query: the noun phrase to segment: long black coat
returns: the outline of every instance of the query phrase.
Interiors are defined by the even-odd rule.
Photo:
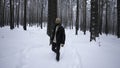
[[[64,26],[59,25],[58,29],[56,33],[56,43],[59,44],[65,44],[65,31],[63,27]],[[56,25],[52,33],[51,39],[52,43],[55,35],[56,27],[58,25]]]

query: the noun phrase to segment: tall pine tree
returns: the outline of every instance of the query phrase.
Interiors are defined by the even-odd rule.
[[[95,40],[97,39],[95,38],[99,36],[99,27],[98,23],[99,25],[98,20],[98,0],[91,0],[91,18],[90,29],[90,33],[91,37],[90,35],[90,41]]]
[[[26,30],[27,30],[27,26],[26,21],[27,18],[26,17],[27,14],[26,13],[27,1],[28,0],[24,0],[24,18],[23,29]]]
[[[120,37],[120,0],[117,0],[117,35],[119,39]]]
[[[77,0],[77,4],[76,13],[76,21],[75,25],[76,29],[76,36],[78,34],[79,26],[79,0]]]
[[[10,29],[14,29],[14,0],[10,0]]]
[[[51,36],[52,30],[55,25],[55,21],[57,17],[57,0],[48,0],[48,18],[47,31],[48,36]]]

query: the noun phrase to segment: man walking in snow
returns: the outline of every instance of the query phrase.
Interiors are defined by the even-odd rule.
[[[52,35],[50,39],[50,43],[52,44],[52,51],[56,53],[56,60],[59,61],[60,57],[60,47],[63,47],[65,43],[65,31],[62,25],[61,26],[61,22],[60,18],[56,18],[55,24],[56,24],[52,33]]]

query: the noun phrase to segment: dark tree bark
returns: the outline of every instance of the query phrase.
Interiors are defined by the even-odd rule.
[[[23,29],[26,30],[27,30],[27,21],[26,18],[27,20],[26,15],[27,15],[26,10],[27,4],[27,0],[24,0],[24,18]]]
[[[5,4],[5,0],[0,0],[0,27],[3,27],[5,23],[4,22],[5,18],[4,20],[4,16]]]
[[[99,2],[98,1],[99,8],[97,9],[99,9],[98,13],[99,17],[98,15],[99,19],[98,17],[99,27],[99,33],[102,34],[102,23],[103,19],[102,21],[103,15],[103,7],[104,3],[103,5],[103,0],[98,0]]]
[[[0,26],[1,28],[3,23],[2,22],[2,11],[0,11]],[[0,10],[2,10],[2,0],[0,0]]]
[[[19,14],[20,4],[20,0],[18,0],[17,9],[17,27],[19,27]]]
[[[57,17],[57,0],[48,0],[48,18],[47,31],[48,36],[51,36],[52,30],[55,25],[55,20]]]
[[[3,0],[3,25],[2,26],[6,25],[5,24],[5,0]]]
[[[86,33],[86,0],[83,1],[83,7],[84,5],[83,10],[83,31],[85,35]]]
[[[14,0],[10,0],[10,29],[14,29]]]
[[[120,0],[117,0],[117,35],[119,39],[120,37]]]
[[[106,0],[106,18],[105,29],[105,34],[108,34],[108,0]]]
[[[78,34],[79,26],[79,0],[77,0],[77,6],[76,10],[77,8],[76,13],[76,21],[75,25],[76,29],[76,34],[75,32],[76,36]]]
[[[91,17],[90,30],[90,41],[95,40],[97,39],[95,38],[99,36],[99,28],[98,23],[99,25],[98,20],[98,0],[91,0]]]
[[[41,18],[40,22],[41,30],[43,27],[43,23],[42,25],[43,21],[43,14],[44,4],[43,0],[42,0],[41,9]]]
[[[2,9],[1,10],[2,5],[2,0],[0,0],[0,9],[1,11]],[[1,21],[2,15],[1,17],[2,14],[0,10],[0,22],[2,22]],[[0,24],[1,27],[1,23]]]

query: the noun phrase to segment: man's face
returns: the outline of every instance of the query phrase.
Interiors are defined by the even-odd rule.
[[[60,23],[60,19],[58,18],[56,18],[55,24],[59,25]]]

